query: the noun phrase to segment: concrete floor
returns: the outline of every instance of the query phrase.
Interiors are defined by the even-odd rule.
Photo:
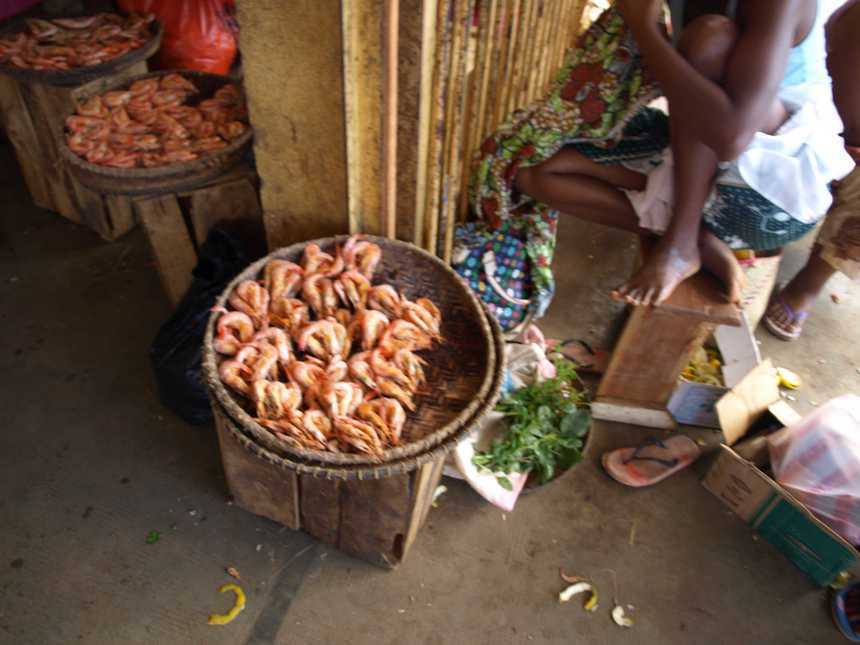
[[[232,643],[523,643],[786,644],[843,642],[830,622],[824,595],[765,542],[759,541],[698,484],[704,462],[651,489],[635,491],[614,484],[596,465],[601,451],[642,438],[642,430],[605,424],[595,426],[585,462],[556,483],[523,498],[514,513],[505,515],[453,481],[404,565],[390,573],[347,557],[229,504],[213,430],[186,426],[158,405],[147,348],[168,307],[139,230],[112,244],[30,204],[7,148],[0,147],[0,318],[0,369],[5,375],[0,393],[0,635],[3,644]],[[630,238],[565,221],[558,264],[559,296],[544,326],[550,335],[606,337],[619,310],[604,294],[628,272]],[[810,321],[806,338],[791,347],[763,337],[763,350],[808,379],[797,406],[802,410],[842,391],[858,390],[860,290],[840,280],[832,288],[843,296],[840,306],[823,297]],[[558,567],[594,578],[602,594],[601,609],[590,615],[575,604],[558,606]],[[207,615],[230,605],[217,591],[229,565],[240,570],[248,597],[247,610],[229,627],[208,627]],[[610,621],[611,569],[617,573],[619,601],[635,605],[635,628],[624,632]],[[148,532],[161,531],[158,543],[145,544]]]

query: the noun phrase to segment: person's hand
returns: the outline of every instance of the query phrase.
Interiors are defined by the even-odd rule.
[[[627,24],[633,29],[636,29],[643,26],[654,26],[660,21],[661,13],[663,9],[663,0],[617,0],[616,6]]]

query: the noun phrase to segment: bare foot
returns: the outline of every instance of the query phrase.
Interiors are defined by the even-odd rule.
[[[639,306],[657,305],[669,298],[679,284],[700,270],[701,264],[699,249],[695,244],[690,250],[681,248],[663,236],[647,258],[641,268],[622,286],[612,292],[612,298]]]
[[[702,229],[699,238],[699,246],[703,267],[720,280],[725,285],[728,301],[734,304],[740,304],[747,281],[745,273],[728,245],[709,231]]]

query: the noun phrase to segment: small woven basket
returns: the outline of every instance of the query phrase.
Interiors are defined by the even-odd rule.
[[[141,61],[145,61],[158,51],[160,46],[164,28],[157,21],[153,21],[150,25],[150,38],[139,47],[117,57],[96,65],[78,67],[67,70],[42,70],[19,68],[12,65],[0,65],[0,73],[24,82],[33,82],[59,86],[79,86],[117,73]],[[0,32],[3,36],[17,33],[26,28],[26,23],[22,23]]]
[[[373,279],[374,284],[388,283],[411,299],[424,296],[432,299],[443,313],[442,332],[445,341],[420,354],[428,363],[426,368],[427,382],[415,398],[416,411],[407,416],[400,445],[386,450],[381,458],[355,453],[338,453],[298,448],[280,440],[257,423],[221,381],[218,375],[218,364],[223,358],[213,349],[214,328],[221,313],[213,313],[207,326],[203,354],[203,376],[211,396],[248,439],[272,454],[298,463],[334,466],[376,465],[413,458],[434,449],[447,439],[470,427],[477,415],[481,415],[494,405],[498,396],[503,365],[502,336],[497,324],[485,314],[483,307],[453,270],[437,258],[413,245],[389,239],[367,236],[382,248],[382,260]],[[218,299],[215,307],[224,307],[230,294],[241,281],[259,279],[266,264],[273,258],[299,262],[306,245],[313,242],[329,252],[345,242],[347,235],[296,244],[276,251],[248,267],[225,290]]]
[[[150,168],[117,168],[90,163],[72,151],[65,140],[65,118],[55,134],[59,139],[59,149],[66,167],[84,185],[98,192],[134,196],[145,196],[191,190],[215,180],[240,162],[249,151],[254,136],[251,128],[223,148],[203,155],[199,159]],[[210,73],[186,70],[170,70],[148,73],[114,81],[99,87],[90,92],[82,92],[76,97],[80,102],[96,94],[125,88],[137,81],[149,78],[160,78],[165,75],[177,73],[189,80],[198,88],[199,93],[189,98],[188,105],[194,106],[202,100],[211,97],[218,88],[234,82],[230,77]]]

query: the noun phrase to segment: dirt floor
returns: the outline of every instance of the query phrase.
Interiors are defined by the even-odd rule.
[[[0,370],[5,376],[0,398],[0,642],[13,644],[224,643],[519,643],[790,644],[843,642],[831,623],[824,594],[770,546],[755,536],[699,484],[704,462],[654,488],[638,491],[622,488],[602,473],[597,462],[602,451],[644,438],[643,429],[596,423],[585,462],[555,483],[522,499],[514,513],[504,515],[459,483],[452,481],[406,562],[392,573],[350,558],[229,504],[213,429],[185,425],[160,406],[147,353],[151,338],[169,311],[140,230],[111,245],[56,215],[32,207],[7,148],[0,147]],[[544,325],[549,335],[606,339],[619,312],[605,294],[626,275],[633,253],[630,237],[565,221],[560,241],[558,298]],[[796,405],[802,412],[836,394],[860,389],[860,288],[837,279],[816,307],[803,341],[787,346],[762,335],[762,350],[807,379]],[[590,615],[575,604],[558,606],[559,567],[594,578],[602,594],[600,610]],[[247,610],[229,627],[207,626],[208,613],[227,609],[229,599],[217,593],[229,565],[239,569],[248,598]],[[619,600],[635,606],[636,627],[626,632],[611,623],[612,570],[617,574]],[[801,249],[786,261],[786,271],[797,270]],[[146,544],[149,532],[160,531],[158,542]],[[831,303],[830,291],[841,294],[842,304]]]

